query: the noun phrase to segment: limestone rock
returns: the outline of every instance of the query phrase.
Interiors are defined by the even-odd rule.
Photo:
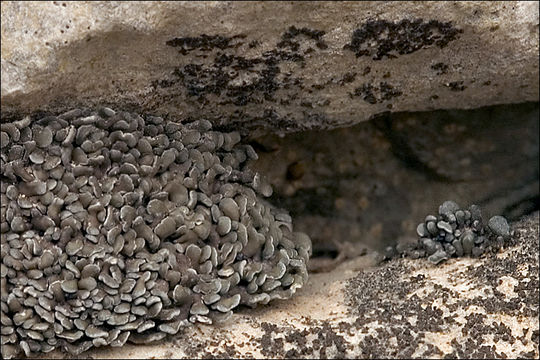
[[[360,122],[380,113],[455,108],[471,108],[493,104],[538,101],[538,5],[534,2],[297,2],[140,2],[11,2],[1,3],[1,83],[2,115],[7,120],[13,112],[60,111],[82,105],[109,104],[139,111],[184,118],[206,118],[217,124],[249,130],[263,128],[285,132],[301,129],[338,127]]]

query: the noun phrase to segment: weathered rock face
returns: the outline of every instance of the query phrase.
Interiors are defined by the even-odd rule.
[[[124,3],[118,2],[2,2],[2,109],[4,120],[13,112],[28,113],[38,110],[64,110],[80,105],[110,104],[125,109],[174,116],[181,119],[206,118],[217,124],[249,130],[261,128],[283,131],[351,125],[382,112],[429,110],[445,108],[468,108],[496,104],[538,100],[538,8],[535,2],[492,3],[484,2],[376,2],[333,3],[197,2]]]
[[[520,104],[471,110],[395,114],[346,128],[322,131],[307,131],[283,136],[266,136],[255,138],[252,143],[259,153],[259,159],[251,165],[254,169],[266,175],[274,187],[274,193],[270,199],[275,204],[290,211],[297,228],[309,234],[314,242],[315,255],[336,250],[337,243],[360,242],[382,249],[404,235],[416,237],[415,227],[428,214],[436,210],[439,204],[450,198],[463,206],[479,204],[488,218],[499,213],[513,220],[538,208],[539,191],[538,174],[539,168],[538,103]]]

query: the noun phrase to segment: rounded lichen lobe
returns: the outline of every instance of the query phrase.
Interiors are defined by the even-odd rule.
[[[438,208],[438,215],[427,215],[424,220],[416,228],[418,239],[417,243],[406,246],[399,246],[395,249],[402,255],[417,258],[426,256],[431,263],[438,264],[452,257],[470,256],[477,257],[488,251],[498,251],[511,236],[511,229],[506,219],[501,216],[493,216],[485,226],[480,208],[476,205],[472,205],[467,209],[462,209],[455,201],[446,201]],[[393,249],[388,249],[388,254],[394,253]]]

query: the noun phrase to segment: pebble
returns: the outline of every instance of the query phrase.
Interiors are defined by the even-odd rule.
[[[230,218],[225,216],[221,216],[218,220],[217,227],[216,229],[219,235],[223,235],[222,236],[227,234],[231,231],[231,227],[232,223]]]
[[[452,245],[456,250],[456,255],[460,257],[464,255],[464,251],[463,248],[462,243],[459,239],[455,239],[452,243]]]
[[[39,151],[40,150],[35,150],[29,155],[29,159],[35,164],[39,165],[44,163],[45,162],[45,158],[43,152]]]
[[[108,333],[106,331],[99,328],[93,325],[90,325],[86,328],[85,333],[88,337],[95,338],[104,337],[108,336]]]
[[[438,233],[438,229],[436,225],[436,221],[429,221],[426,226],[427,228],[427,229],[431,235],[436,235]]]
[[[8,134],[6,132],[2,131],[0,133],[0,147],[2,148],[6,147],[9,143],[10,139]]]
[[[91,277],[87,277],[87,278],[80,279],[78,282],[78,287],[81,289],[85,289],[89,291],[90,291],[94,290],[97,286],[97,283],[95,279]]]
[[[222,211],[224,215],[230,218],[230,219],[234,221],[238,221],[240,215],[238,206],[234,200],[230,198],[225,198],[220,201],[219,206],[220,210]]]
[[[417,227],[417,233],[419,237],[424,237],[428,235],[428,229],[427,229],[425,224],[424,223],[420,223]]]
[[[11,222],[11,229],[15,232],[21,233],[22,232],[26,229],[26,224],[22,217],[18,216],[15,216]]]
[[[76,293],[78,290],[78,285],[76,280],[66,280],[61,283],[61,287],[64,292],[69,293]]]
[[[175,220],[171,217],[167,217],[164,219],[156,226],[155,231],[156,235],[161,239],[164,239],[173,234],[176,230],[176,224]]]
[[[215,304],[215,308],[220,311],[223,312],[227,312],[239,305],[241,297],[240,294],[236,294],[231,297],[222,299],[217,303]]]
[[[462,244],[463,250],[465,254],[471,254],[474,243],[475,237],[472,231],[467,231],[462,234],[461,239],[460,239]]]
[[[207,306],[202,303],[204,302],[200,301],[199,302],[195,302],[191,307],[190,310],[190,314],[197,315],[205,315],[209,313],[209,310]]]

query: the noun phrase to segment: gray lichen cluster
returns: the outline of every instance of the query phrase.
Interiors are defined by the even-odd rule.
[[[251,146],[240,144],[240,134],[212,131],[210,122],[204,120],[185,124],[103,108],[98,111],[76,109],[58,116],[48,116],[32,122],[29,118],[1,125],[1,290],[2,356],[9,359],[23,351],[27,355],[49,352],[58,347],[71,354],[78,354],[95,346],[121,346],[127,341],[142,343],[159,340],[191,323],[217,323],[226,320],[238,305],[253,306],[291,297],[307,280],[306,264],[311,252],[311,241],[307,235],[293,231],[291,217],[285,212],[269,205],[260,196],[271,196],[272,190],[260,175],[246,168],[246,161],[258,158]]]
[[[472,205],[467,209],[462,209],[454,201],[446,201],[439,207],[438,216],[428,215],[423,222],[418,225],[416,230],[419,237],[417,248],[411,251],[414,257],[420,257],[427,256],[430,262],[437,264],[452,257],[471,256],[477,257],[487,251],[496,251],[502,247],[504,243],[510,236],[510,228],[506,219],[501,216],[494,216],[490,218],[486,226],[483,222],[481,210],[477,205]]]

